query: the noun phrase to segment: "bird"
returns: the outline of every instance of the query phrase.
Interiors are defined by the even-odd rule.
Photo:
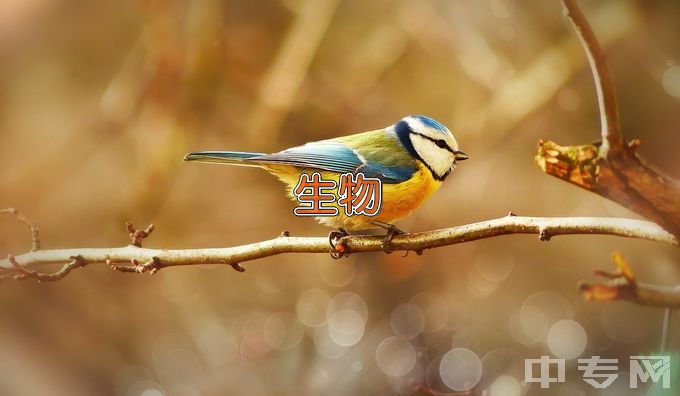
[[[459,148],[457,140],[449,129],[433,118],[423,115],[410,115],[385,128],[324,140],[315,141],[270,154],[251,152],[221,151],[209,151],[193,152],[186,155],[184,160],[263,168],[287,185],[288,196],[298,203],[294,190],[303,174],[319,173],[322,180],[334,180],[337,184],[342,174],[362,174],[367,178],[378,178],[382,187],[382,200],[379,212],[374,217],[361,214],[349,215],[340,210],[335,216],[316,216],[317,222],[335,229],[329,236],[332,245],[333,238],[349,235],[349,231],[360,231],[381,228],[387,230],[382,247],[389,253],[389,244],[393,237],[404,232],[395,226],[395,222],[409,215],[432,195],[450,175],[460,161],[468,160],[469,156]]]

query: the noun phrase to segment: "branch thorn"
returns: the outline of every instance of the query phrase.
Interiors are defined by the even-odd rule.
[[[232,263],[234,264],[230,264],[232,268],[238,272],[245,272],[246,269],[239,263]]]

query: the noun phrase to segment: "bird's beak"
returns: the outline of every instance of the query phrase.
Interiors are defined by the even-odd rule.
[[[454,152],[454,156],[456,161],[463,161],[469,159],[469,156],[464,152],[460,150],[458,150]]]
[[[221,163],[228,162],[225,153],[217,152],[206,151],[204,152],[196,152],[187,154],[184,158],[184,161],[195,161],[215,163]]]

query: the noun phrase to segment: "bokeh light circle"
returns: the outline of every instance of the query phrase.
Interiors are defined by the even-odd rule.
[[[354,277],[356,273],[356,267],[354,263],[350,261],[346,261],[340,262],[336,260],[328,259],[328,260],[320,262],[318,267],[320,276],[323,281],[330,286],[335,287],[343,287],[348,285]]]
[[[297,346],[300,342],[303,336],[303,330],[301,325],[296,316],[288,312],[280,312],[272,315],[264,322],[264,337],[271,347],[280,350],[289,350]]]
[[[364,318],[356,311],[352,309],[344,308],[329,314],[331,315],[328,318],[328,330],[330,338],[337,344],[343,346],[350,346],[354,345],[360,341],[364,334],[365,324]]]
[[[543,341],[547,335],[549,328],[549,322],[548,318],[542,310],[532,306],[524,306],[520,309],[519,316],[519,323],[525,335],[534,343]]]
[[[425,325],[425,316],[421,309],[414,304],[408,303],[397,306],[392,312],[390,320],[390,324],[395,334],[404,338],[413,339],[424,331]]]
[[[528,297],[524,302],[519,312],[519,326],[526,337],[535,343],[541,342],[545,342],[549,329],[555,322],[565,319],[573,319],[573,308],[567,299],[559,293],[552,291],[539,291]]]
[[[482,377],[482,363],[478,356],[471,350],[464,348],[453,348],[442,357],[439,368],[440,375],[444,383],[450,388],[455,391],[463,392],[475,387]]]
[[[522,392],[521,384],[513,377],[508,375],[503,375],[496,378],[491,384],[489,388],[489,396],[520,396]]]
[[[313,338],[315,348],[318,354],[326,358],[333,359],[337,359],[346,353],[347,347],[338,344],[330,337],[328,324],[315,328]]]
[[[377,346],[375,359],[377,364],[381,371],[390,376],[399,376],[404,375],[410,371],[415,365],[417,357],[415,347],[407,340],[400,337],[393,336],[385,339]]]
[[[556,322],[550,329],[547,338],[547,344],[552,354],[560,358],[571,359],[575,358],[582,354],[586,347],[587,343],[587,336],[585,330],[580,324],[573,320],[566,319]]]
[[[446,325],[449,315],[449,309],[446,300],[437,294],[430,292],[426,292],[415,295],[410,302],[420,308],[424,316],[425,321],[423,330],[427,333],[431,333],[439,331]]]
[[[303,293],[298,299],[296,306],[296,312],[299,320],[304,324],[311,327],[317,327],[322,325],[326,320],[326,311],[330,296],[326,291],[319,289],[309,289]]]
[[[145,390],[141,392],[139,396],[164,396],[164,393],[160,390],[156,388],[148,388],[150,389],[145,389]]]
[[[162,387],[158,384],[152,381],[148,380],[144,380],[142,381],[138,381],[131,385],[129,389],[125,392],[125,396],[164,396],[165,392]]]
[[[349,292],[341,292],[332,297],[328,303],[326,314],[328,318],[335,312],[346,308],[355,311],[363,318],[364,322],[368,319],[368,308],[367,304],[362,297],[355,293]]]
[[[670,95],[674,97],[680,97],[680,66],[675,65],[668,68],[664,73],[662,77],[662,85],[665,91]]]

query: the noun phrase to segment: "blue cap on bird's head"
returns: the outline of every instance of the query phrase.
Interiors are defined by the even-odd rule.
[[[421,115],[412,115],[403,118],[393,126],[394,130],[402,144],[411,155],[418,159],[429,168],[435,178],[443,181],[453,169],[458,161],[463,161],[469,158],[467,154],[459,149],[457,141],[449,129],[439,122],[427,116]]]
[[[442,132],[443,133],[450,133],[449,129],[442,124],[436,120],[427,116],[423,115],[413,115],[405,118],[411,117],[418,120],[428,127]]]

